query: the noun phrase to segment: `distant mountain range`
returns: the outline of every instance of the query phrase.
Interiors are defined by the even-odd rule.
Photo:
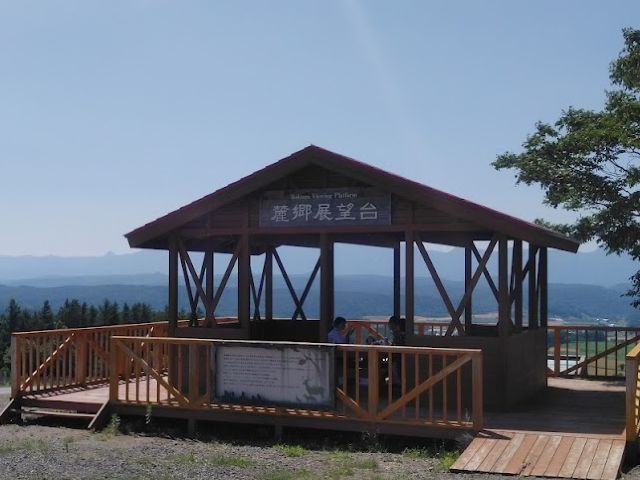
[[[120,303],[148,302],[156,310],[164,309],[168,299],[167,252],[141,251],[124,255],[109,254],[98,257],[14,257],[0,256],[0,311],[4,311],[10,299],[15,298],[21,306],[33,310],[40,309],[45,299],[56,309],[69,297],[99,306],[106,299]],[[549,315],[577,321],[587,321],[597,318],[608,318],[619,322],[640,323],[640,311],[631,307],[629,298],[620,296],[628,289],[628,279],[639,266],[627,257],[607,256],[601,251],[575,254],[551,251],[549,257]],[[389,250],[337,246],[336,251],[336,313],[352,318],[389,315],[392,310],[392,254]],[[433,250],[430,254],[453,302],[458,302],[463,294],[463,253],[459,248],[448,252]],[[416,288],[416,314],[431,317],[443,317],[448,313],[418,254]],[[317,258],[317,251],[310,249],[283,248],[281,255],[299,295]],[[282,278],[277,273],[274,277],[275,315],[286,317],[293,313],[294,305]],[[473,297],[474,314],[492,313],[497,310],[496,301],[483,279]],[[232,276],[217,313],[221,315],[234,314],[237,310],[236,277]],[[311,318],[319,315],[317,278],[305,305],[305,311]],[[220,282],[221,273],[226,267],[228,256],[216,255],[216,284]],[[188,305],[186,294],[180,293],[180,307],[186,309]],[[262,260],[257,260],[253,270],[259,275]],[[496,271],[495,256],[488,269]],[[195,264],[201,260],[194,255]]]
[[[18,256],[0,256],[0,283],[10,285],[22,285],[39,286],[122,284],[156,285],[165,283],[157,274],[166,275],[168,271],[168,254],[164,251],[143,250],[128,254],[109,254],[94,257]],[[602,250],[575,254],[553,250],[549,251],[549,282],[556,283],[599,285],[608,287],[628,283],[629,278],[640,268],[640,264],[634,262],[627,256],[606,255]],[[335,275],[378,275],[387,276],[392,274],[392,251],[388,249],[345,245],[335,245]],[[462,249],[454,249],[448,252],[430,249],[430,255],[441,277],[448,280],[464,280],[464,259]],[[289,274],[303,274],[312,271],[319,254],[315,249],[282,247],[279,251]],[[224,272],[229,255],[216,255],[216,273]],[[416,254],[416,263],[419,274],[426,274],[420,255]],[[490,270],[495,270],[498,257],[494,253],[489,265]],[[196,253],[193,262],[201,261]],[[255,265],[261,265],[262,259],[258,258]]]

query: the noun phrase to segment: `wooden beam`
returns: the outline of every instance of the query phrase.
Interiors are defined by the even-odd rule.
[[[539,326],[546,327],[548,323],[548,265],[547,248],[545,247],[540,248],[539,261],[539,300],[540,304],[539,315]]]
[[[321,258],[319,257],[302,294],[300,298],[300,307],[295,309],[292,320],[296,320],[298,315],[298,314],[302,314],[302,308],[312,286],[318,272],[320,268],[321,262]]]
[[[215,289],[214,284],[214,254],[213,250],[206,250],[204,260],[206,264],[206,298],[204,302],[205,306],[205,319],[204,324],[209,325],[213,323],[213,312],[212,308]]]
[[[414,234],[413,230],[407,230],[405,233],[405,305],[406,330],[405,334],[407,342],[413,337],[415,305],[414,288],[415,283],[414,258]]]
[[[240,239],[241,249],[238,264],[238,318],[243,329],[249,329],[250,313],[250,294],[249,277],[250,261],[251,257],[250,252],[249,234],[243,234]]]
[[[436,270],[435,267],[430,258],[419,235],[420,234],[414,234],[416,243],[426,265],[430,273],[438,291],[451,317],[451,321],[455,326],[458,331],[459,335],[464,335],[464,330],[460,322],[459,317],[456,318],[456,311]]]
[[[265,316],[266,320],[273,320],[273,247],[269,247],[265,254],[265,269],[266,273],[265,280]]]
[[[401,311],[401,262],[400,241],[394,246],[393,253],[393,315],[400,317]]]
[[[327,342],[327,335],[333,320],[334,312],[334,247],[332,238],[326,233],[320,235],[320,273],[321,277],[320,282],[320,311],[319,342]]]
[[[471,281],[472,275],[472,266],[473,254],[471,246],[473,243],[469,246],[465,247],[465,293],[468,289]],[[465,330],[468,335],[471,330],[473,322],[472,311],[472,297],[470,297],[469,301],[465,307],[464,311],[465,321]]]
[[[178,312],[178,240],[176,236],[172,235],[169,240],[169,284],[168,317],[168,336],[175,337],[177,328]]]
[[[536,259],[538,247],[529,244],[529,270],[528,274],[529,280],[529,302],[528,307],[529,311],[528,320],[528,324],[529,328],[537,328],[538,324],[538,316],[537,279]]]
[[[280,270],[282,274],[296,308],[296,310],[300,310],[301,312],[300,314],[303,320],[307,319],[297,295],[289,277],[279,255],[274,248],[274,257]]]
[[[518,333],[522,332],[523,328],[523,273],[522,269],[523,255],[523,244],[522,240],[514,240],[513,247],[513,268],[515,272],[515,283],[514,288],[511,293],[511,297],[514,301],[514,306],[515,310],[514,314],[515,332]]]
[[[511,324],[510,314],[511,312],[511,304],[509,290],[508,248],[508,238],[504,235],[500,235],[499,240],[498,275],[498,315],[498,327],[500,337],[508,337]]]

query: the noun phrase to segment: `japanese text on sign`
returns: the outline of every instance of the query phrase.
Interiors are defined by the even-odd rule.
[[[267,192],[262,195],[260,203],[260,226],[300,226],[341,225],[391,224],[391,202],[389,194],[373,189],[357,188],[345,189],[335,189],[280,191]]]

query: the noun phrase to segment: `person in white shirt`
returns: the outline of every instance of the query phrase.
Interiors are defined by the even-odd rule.
[[[342,317],[337,317],[334,321],[334,326],[332,330],[328,333],[328,343],[341,344],[349,344],[349,337],[352,331],[345,333],[347,327],[346,324],[346,319]]]

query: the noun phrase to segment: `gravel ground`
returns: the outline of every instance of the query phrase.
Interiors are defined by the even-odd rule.
[[[372,443],[358,435],[304,430],[285,430],[282,443],[274,444],[272,429],[261,427],[244,427],[216,424],[204,424],[196,440],[184,438],[185,429],[182,423],[151,418],[151,425],[146,425],[143,419],[123,419],[117,430],[112,426],[99,433],[87,431],[80,422],[71,428],[58,426],[45,420],[27,421],[25,425],[0,425],[0,479],[58,480],[123,479],[131,480],[216,479],[290,480],[295,479],[413,479],[488,480],[509,478],[501,475],[469,475],[448,473],[445,466],[457,447],[456,443],[428,442],[409,438],[383,437]],[[624,474],[623,479],[640,479],[640,468]],[[0,405],[6,404],[7,395],[0,395]]]

